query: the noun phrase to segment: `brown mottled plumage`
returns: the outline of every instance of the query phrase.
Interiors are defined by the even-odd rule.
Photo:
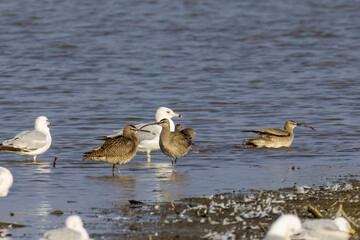
[[[182,130],[179,132],[171,132],[170,129],[170,123],[168,119],[162,119],[162,120],[153,124],[157,124],[163,127],[160,136],[160,147],[163,153],[170,157],[172,161],[173,168],[175,168],[176,163],[178,158],[186,155],[190,150],[192,145],[191,138],[183,133]],[[181,126],[177,126],[178,131],[179,130]]]
[[[173,132],[180,132],[182,129],[182,125],[180,124],[176,124],[175,127],[175,131]]]
[[[252,139],[245,139],[244,143],[246,146],[255,147],[280,148],[281,147],[290,147],[290,146],[294,139],[294,134],[293,129],[297,126],[301,126],[308,127],[314,130],[315,129],[310,126],[292,121],[287,121],[284,126],[284,130],[276,128],[269,128],[258,130],[247,130],[242,132],[253,132],[258,134]]]
[[[175,128],[175,132],[181,133],[187,137],[191,139],[192,138],[196,136],[196,131],[192,128],[188,128],[182,129],[182,125],[180,124],[176,124]]]
[[[112,138],[106,138],[104,143],[100,146],[95,148],[91,151],[84,154],[83,160],[88,159],[98,161],[104,161],[113,164],[113,175],[116,164],[124,164],[130,161],[136,154],[139,142],[135,134],[138,131],[147,131],[145,130],[138,130],[134,125],[129,125],[124,128],[123,134]]]

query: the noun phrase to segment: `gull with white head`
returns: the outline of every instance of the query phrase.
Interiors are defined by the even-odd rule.
[[[291,214],[285,214],[281,216],[271,225],[271,226],[264,239],[265,240],[290,240],[290,239],[301,231],[301,223],[300,219],[296,216]]]
[[[150,123],[135,124],[135,128],[150,131],[148,132],[137,132],[136,135],[139,141],[138,149],[137,151],[143,152],[147,152],[147,161],[151,163],[151,157],[150,152],[160,150],[160,146],[159,144],[162,127],[158,125],[150,125],[143,128],[142,127]],[[166,107],[161,107],[157,109],[155,116],[155,121],[158,122],[162,119],[168,119],[170,123],[170,131],[173,132],[175,131],[175,126],[172,120],[173,117],[182,117],[181,114],[176,113],[172,110]],[[110,137],[110,138],[118,136],[123,134],[123,129],[119,130],[118,129],[116,134],[104,137],[99,137],[97,138],[103,140]]]
[[[1,167],[0,168],[0,197],[6,197],[13,183],[13,177],[11,173],[7,168]]]
[[[80,217],[76,215],[73,215],[68,217],[65,223],[66,227],[49,231],[44,234],[43,238],[39,239],[42,240],[90,240],[89,235],[87,231],[83,226],[83,223]]]
[[[36,117],[35,123],[34,130],[24,131],[18,134],[14,138],[4,141],[0,146],[0,151],[5,151],[24,156],[27,157],[32,155],[35,162],[37,156],[44,153],[48,150],[51,145],[52,138],[51,138],[49,126],[51,125],[49,122],[47,117],[43,116]]]

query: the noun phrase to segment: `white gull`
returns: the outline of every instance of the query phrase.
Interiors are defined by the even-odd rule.
[[[73,215],[68,217],[65,223],[66,227],[61,228],[52,230],[45,233],[43,238],[39,239],[42,240],[88,240],[89,236],[87,230],[83,227],[83,223],[80,217],[76,215]]]
[[[34,130],[24,131],[18,134],[14,138],[4,141],[0,146],[0,151],[5,151],[24,156],[27,157],[32,155],[35,162],[37,156],[44,153],[48,150],[51,145],[52,138],[51,138],[49,126],[51,125],[48,120],[46,116],[40,116],[36,118],[35,123]]]
[[[13,177],[11,173],[7,168],[1,167],[0,168],[0,197],[6,197],[13,183]]]

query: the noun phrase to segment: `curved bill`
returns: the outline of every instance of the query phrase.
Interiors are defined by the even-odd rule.
[[[153,132],[148,130],[144,130],[141,128],[137,128],[138,133],[139,132],[144,132],[149,133],[155,135],[157,135]]]
[[[138,131],[150,133],[152,133],[152,132],[148,130],[144,130],[141,128],[136,130]]]
[[[308,125],[301,123],[297,123],[297,126],[301,126],[305,127],[310,128],[313,130],[316,130],[314,128]]]
[[[139,130],[144,131],[148,131],[146,130],[141,130],[144,128],[148,126],[154,125],[158,125],[161,123],[157,122],[152,123],[146,124],[139,129]],[[148,132],[150,132],[149,130]]]

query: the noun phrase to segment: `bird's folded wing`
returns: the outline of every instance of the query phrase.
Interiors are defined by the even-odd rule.
[[[262,135],[268,135],[282,137],[288,137],[290,135],[289,133],[279,129],[275,128],[265,128],[267,129],[255,130],[245,130],[242,132],[253,132]]]
[[[19,148],[25,151],[28,150],[35,150],[44,147],[46,144],[46,136],[45,134],[41,132],[36,130],[31,130],[33,131],[25,131],[18,134],[13,138],[3,142],[3,145],[6,146],[17,148]]]
[[[47,232],[41,240],[54,240],[61,239],[72,240],[76,240],[81,239],[81,235],[79,232],[72,230],[68,228],[60,228],[62,229],[57,229]]]
[[[144,132],[140,131],[135,134],[140,142],[146,140],[151,140],[159,136],[160,136],[161,130],[162,132],[162,127],[158,125],[150,125],[143,128],[141,129],[143,130],[147,130],[151,132]],[[140,129],[141,127],[145,125],[146,124],[138,124],[140,125],[136,125],[136,128]]]

